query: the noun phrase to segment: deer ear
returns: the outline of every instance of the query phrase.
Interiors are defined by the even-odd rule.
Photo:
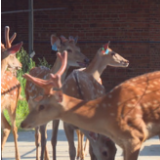
[[[73,36],[69,36],[69,42],[71,42],[75,43],[75,40]]]
[[[62,35],[60,37],[61,42],[64,43],[67,41],[68,41],[67,38]]]
[[[60,45],[60,40],[56,35],[52,34],[51,37],[51,42],[52,50],[54,51],[58,51],[60,47],[61,43]]]
[[[75,43],[79,42],[78,41],[78,37],[77,35],[74,39]]]
[[[14,54],[18,52],[23,44],[23,42],[21,42],[13,46],[7,50],[8,54]]]
[[[95,141],[97,141],[99,136],[99,134],[93,132],[89,132],[89,136]]]

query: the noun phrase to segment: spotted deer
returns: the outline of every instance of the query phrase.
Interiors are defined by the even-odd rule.
[[[2,54],[1,59],[1,124],[3,135],[2,134],[1,147],[1,153],[3,149],[6,141],[9,135],[12,126],[13,136],[14,136],[15,150],[15,154],[16,160],[20,160],[19,155],[17,141],[17,129],[15,121],[16,115],[16,110],[17,104],[20,94],[20,90],[21,90],[19,81],[17,79],[10,71],[7,71],[8,67],[9,68],[15,69],[13,70],[19,69],[23,66],[22,65],[18,60],[16,57],[16,51],[17,53],[20,49],[23,43],[22,42],[17,44],[13,46],[11,46],[11,44],[14,39],[16,34],[14,32],[14,34],[9,40],[9,27],[5,27],[5,32],[6,48],[5,45],[1,43],[1,50]],[[10,117],[11,123],[11,127],[10,125],[6,119],[3,113],[4,108],[5,110],[6,108],[8,112]]]
[[[67,71],[71,66],[78,67],[82,67],[86,66],[89,61],[87,57],[81,52],[79,47],[76,44],[77,40],[70,36],[69,39],[68,39],[63,36],[62,36],[59,38],[54,35],[51,35],[51,42],[52,48],[54,51],[58,51],[63,52],[65,49],[68,53],[68,61],[66,69],[62,76],[62,82],[64,81]],[[41,160],[46,159],[44,160],[49,160],[49,157],[46,142],[47,137],[46,128],[47,124],[44,125],[39,127],[36,127],[35,129],[35,133],[36,153],[36,159],[39,160],[39,150],[40,138],[41,140]],[[37,102],[36,101],[37,97],[41,96],[39,95],[43,96],[43,90],[39,87],[38,87],[33,83],[27,80],[25,90],[26,97],[29,107],[30,111],[34,108]],[[57,58],[52,68],[50,69],[47,68],[42,66],[38,67],[36,67],[30,70],[30,74],[34,76],[35,77],[43,78],[44,79],[48,79],[51,72],[52,73],[56,73],[57,71],[60,67],[60,62],[59,58]],[[41,139],[40,136],[39,129],[41,133]]]
[[[110,48],[108,43],[99,49],[96,54],[93,60],[85,70],[85,68],[81,69],[75,70],[71,73],[65,81],[63,87],[63,92],[68,95],[71,96],[85,100],[91,100],[99,97],[105,94],[105,88],[100,84],[101,82],[100,77],[103,72],[107,67],[107,66],[122,67],[126,67],[129,65],[129,61],[125,59],[117,53]],[[75,129],[78,133],[78,140],[79,148],[77,152],[77,158],[84,159],[85,155],[83,148],[83,140],[84,134],[79,131],[78,128],[72,125],[65,123],[64,124],[64,129],[69,143],[69,147],[70,159],[73,160],[75,159],[76,153],[74,143],[74,131]],[[96,158],[99,160],[105,160],[110,157],[114,157],[115,155],[115,151],[116,149],[112,150],[107,156],[107,152],[110,148],[106,145],[106,141],[103,141],[104,143],[103,149],[100,150],[101,147],[102,149],[102,142],[100,147],[99,142],[102,139],[100,134],[99,136],[101,138],[97,138],[98,142],[90,143],[92,144],[92,148],[96,148],[94,151],[98,150]],[[54,127],[53,131],[57,131],[54,133],[57,133],[58,126],[59,120],[55,120],[54,122],[53,120]],[[90,151],[91,159],[94,160],[95,158],[94,154],[91,149]],[[51,144],[56,144],[55,140],[57,136],[56,134],[53,134],[54,137],[51,139],[54,140]],[[89,138],[89,141],[96,141],[92,132],[92,137]],[[90,134],[85,133],[87,134],[87,138]],[[111,147],[113,149],[113,147],[114,143]],[[113,143],[108,143],[111,144]]]
[[[3,76],[4,72],[8,69],[10,69],[12,71],[17,70],[22,68],[22,65],[16,57],[16,54],[15,54],[21,46],[22,44],[22,42],[14,46],[14,48],[11,48],[13,40],[16,38],[16,33],[13,34],[11,38],[9,38],[9,30],[10,30],[9,26],[6,26],[5,29],[5,46],[1,41],[1,53],[2,51],[1,58],[1,77]]]
[[[41,97],[39,99],[35,108],[30,112],[26,118],[21,124],[21,128],[31,128],[40,125],[44,124],[53,119],[60,119],[68,123],[79,127],[85,130],[89,130],[92,132],[99,133],[106,136],[110,138],[123,149],[124,156],[124,160],[137,160],[140,149],[143,142],[148,139],[156,135],[160,135],[160,71],[156,71],[138,76],[125,81],[114,88],[103,96],[93,100],[87,101],[81,100],[67,95],[63,93],[61,80],[61,76],[65,70],[67,58],[67,54],[65,52],[64,57],[59,54],[62,60],[62,66],[59,71],[55,74],[50,74],[50,79],[46,80],[41,79],[33,77],[27,73],[23,77],[31,81],[43,89],[45,94]]]

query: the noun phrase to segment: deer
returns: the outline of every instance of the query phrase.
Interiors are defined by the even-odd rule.
[[[55,119],[60,119],[65,122],[86,130],[104,135],[110,138],[118,145],[123,149],[123,154],[124,160],[137,160],[140,149],[143,142],[152,137],[160,134],[160,103],[159,99],[160,95],[160,71],[155,71],[138,76],[125,81],[116,86],[111,90],[103,96],[96,99],[87,101],[75,98],[67,95],[63,93],[61,80],[61,76],[66,68],[67,58],[67,51],[64,55],[58,54],[62,61],[62,65],[59,71],[54,74],[50,74],[50,79],[46,80],[34,77],[25,73],[23,77],[32,82],[43,89],[45,94],[41,97],[40,96],[36,106],[28,115],[24,121],[22,121],[21,126],[23,128],[30,128],[47,123],[49,121]]]
[[[106,92],[104,86],[98,83],[101,83],[100,77],[103,72],[107,67],[107,66],[120,67],[126,67],[129,65],[129,61],[125,59],[109,47],[110,43],[109,41],[107,44],[106,44],[98,50],[94,58],[87,68],[86,68],[75,70],[68,76],[63,85],[63,92],[68,95],[71,96],[85,100],[89,100],[97,98],[102,95]],[[85,156],[83,148],[83,140],[84,134],[79,131],[75,126],[65,123],[64,124],[64,129],[69,143],[69,147],[70,159],[74,160],[76,155],[74,143],[74,130],[78,131],[77,135],[81,138],[78,138],[79,142],[78,140],[79,145],[77,155],[77,159],[79,158],[84,159]],[[104,150],[108,150],[109,147],[106,147],[106,141],[102,141],[105,149],[99,153],[97,152],[97,159],[106,159],[107,156],[104,156],[105,154]],[[95,142],[90,144],[92,144],[92,148],[98,148],[99,141],[101,141],[101,149],[102,147],[102,143],[101,139],[107,140],[108,142],[108,139],[104,138],[102,138],[100,134],[98,139],[97,137],[97,146]],[[90,152],[91,158],[92,160],[95,159],[94,154],[90,148]],[[115,154],[116,149],[111,151],[112,158]],[[53,121],[55,127],[58,125],[54,123],[59,123],[59,120],[55,120],[57,121]],[[89,138],[89,141],[95,141],[95,140],[94,136],[91,137],[93,138]],[[89,136],[90,134],[85,132],[85,135]],[[55,141],[51,143],[56,145]],[[52,136],[57,137],[57,134]],[[57,128],[53,129],[57,131]],[[51,139],[55,140],[55,137]],[[103,50],[100,49],[103,48]],[[91,135],[94,135],[93,133]],[[96,151],[96,149],[93,150]],[[100,157],[98,157],[99,154]],[[113,143],[108,143],[111,144]],[[86,144],[85,147],[86,149]]]
[[[83,67],[87,65],[89,61],[89,59],[81,52],[79,47],[76,44],[78,39],[71,36],[68,39],[61,35],[59,39],[55,34],[52,34],[51,37],[51,42],[52,50],[55,51],[59,51],[61,52],[65,50],[68,52],[68,62],[66,71],[63,73],[62,78],[62,82],[63,82],[66,76],[67,71],[71,66],[78,67]],[[41,160],[46,159],[44,160],[49,160],[48,150],[47,148],[46,141],[47,137],[46,128],[47,124],[44,125],[39,127],[36,127],[35,130],[35,134],[36,154],[36,160],[39,160],[39,149],[40,139],[41,141]],[[37,102],[36,103],[36,98],[44,94],[42,89],[39,87],[38,87],[33,83],[27,80],[25,89],[26,99],[28,103],[29,108],[30,112],[35,106]],[[56,73],[60,66],[60,62],[59,58],[57,58],[52,68],[50,69],[47,68],[42,66],[38,67],[32,68],[29,73],[34,76],[37,77],[45,79],[48,79],[51,72],[52,73]],[[39,131],[40,129],[40,133]],[[40,137],[41,135],[41,139]]]
[[[1,58],[1,77],[3,76],[4,72],[8,69],[13,70],[11,69],[16,70],[18,70],[22,68],[22,65],[16,57],[16,54],[15,54],[22,45],[22,41],[21,43],[14,46],[14,49],[10,49],[12,45],[13,40],[16,38],[16,33],[13,34],[11,38],[9,38],[9,33],[10,29],[9,26],[6,26],[5,29],[5,41],[6,45],[4,45],[1,41],[1,49],[2,53]],[[13,51],[15,50],[16,52]]]
[[[22,65],[16,57],[16,54],[20,49],[23,44],[22,42],[19,43],[13,46],[11,46],[12,43],[16,36],[16,33],[14,33],[12,37],[9,40],[9,28],[7,25],[5,28],[5,34],[6,48],[5,46],[2,42],[1,45],[1,50],[2,54],[1,59],[1,124],[3,135],[2,134],[1,149],[1,153],[3,149],[8,137],[12,127],[13,134],[14,138],[15,148],[15,154],[16,160],[18,160],[20,159],[18,150],[17,137],[18,139],[17,133],[17,129],[15,120],[16,116],[16,110],[17,104],[20,94],[21,89],[20,84],[20,83],[17,79],[13,74],[12,72],[6,70],[9,68],[11,68],[14,70],[20,69],[22,66]],[[11,127],[10,125],[6,119],[3,113],[4,108],[5,109],[7,109],[10,117],[11,123]]]

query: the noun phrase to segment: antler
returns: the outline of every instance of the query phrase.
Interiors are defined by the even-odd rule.
[[[5,50],[5,47],[3,43],[1,41],[1,50]]]
[[[55,74],[61,76],[64,72],[66,68],[67,64],[67,60],[68,54],[66,50],[65,52],[64,50],[63,55],[59,52],[58,51],[57,56],[60,58],[61,62],[61,66],[57,73]]]
[[[17,34],[15,32],[9,40],[9,30],[10,30],[9,26],[6,26],[5,29],[5,37],[6,49],[10,48],[13,41],[16,37]]]
[[[62,65],[61,63],[61,67],[58,72],[54,75],[51,75],[53,76],[49,78],[51,79],[46,80],[40,79],[32,76],[28,74],[24,74],[23,77],[28,80],[32,82],[36,85],[44,89],[45,93],[46,94],[50,94],[51,89],[55,86],[56,82],[54,82],[55,78],[55,76],[61,77],[61,76],[65,70],[65,69],[67,65],[67,53],[68,52],[64,51],[64,55],[63,56],[58,52],[57,56],[60,58]]]
[[[53,83],[52,79],[46,80],[40,79],[32,76],[28,74],[24,74],[23,77],[28,80],[32,82],[36,85],[44,89],[45,94],[49,94],[50,93],[50,89],[54,86],[54,81]]]

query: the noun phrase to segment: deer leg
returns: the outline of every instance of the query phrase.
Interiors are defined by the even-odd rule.
[[[140,149],[135,150],[137,151],[132,152],[128,151],[124,153],[126,154],[123,155],[125,155],[124,160],[137,160],[138,158],[139,153]]]
[[[36,127],[35,130],[35,138],[36,152],[36,160],[39,160],[39,152],[40,140],[40,136],[39,127]]]
[[[46,130],[47,124],[40,126],[41,140],[41,160],[43,160],[43,157],[45,160],[49,160],[49,157],[46,143],[47,141],[47,135]],[[44,156],[44,152],[45,154],[45,159]]]
[[[1,125],[3,133],[4,134],[0,136],[2,136],[1,141],[1,153],[3,149],[5,144],[10,132],[11,128],[11,127],[8,122],[4,116],[3,112],[1,112]]]
[[[68,126],[69,125],[64,123],[64,128],[67,139],[68,139],[69,147],[70,160],[75,160],[76,154],[76,150],[74,144],[74,129],[73,128]]]
[[[84,160],[85,155],[83,147],[84,135],[80,130],[80,144],[81,142],[80,147],[81,145],[80,150],[80,154],[81,160]]]
[[[89,153],[88,152],[89,144],[90,144],[88,139],[87,137],[84,148],[85,156]]]
[[[96,158],[93,151],[91,144],[90,142],[89,147],[89,151],[91,159],[92,160],[96,160]]]
[[[139,141],[135,141],[134,143],[134,139],[132,143],[132,140],[129,145],[125,146],[125,149],[123,153],[124,153],[124,160],[137,160],[138,158],[139,153],[142,143]]]
[[[56,152],[57,138],[58,128],[59,124],[59,120],[56,120],[52,121],[52,139],[51,140],[53,152],[53,160],[56,160]]]
[[[77,152],[77,156],[76,159],[78,160],[80,157],[80,150],[81,146],[79,145],[81,145],[80,140],[80,130],[77,129],[76,131],[78,140]]]
[[[15,118],[16,120],[16,108],[15,110],[9,111],[11,122],[12,130],[14,138],[15,148],[15,152],[16,160],[20,160],[19,154],[17,141],[18,137],[16,123]],[[13,108],[15,107],[10,107]]]

